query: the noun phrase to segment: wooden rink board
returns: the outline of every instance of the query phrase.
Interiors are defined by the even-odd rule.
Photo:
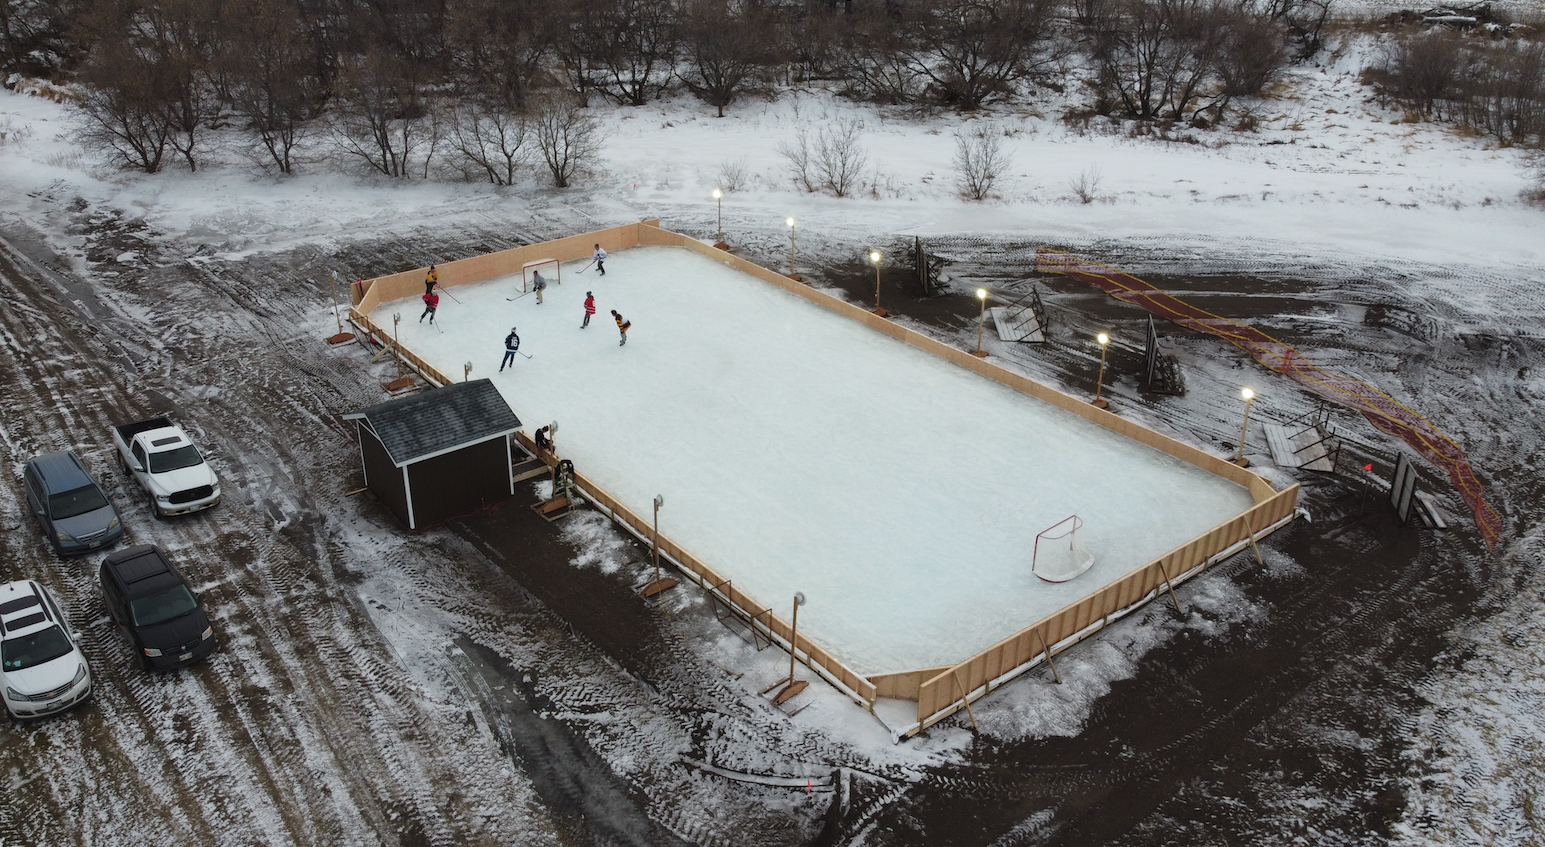
[[[1110,617],[1156,596],[1166,586],[1190,577],[1221,556],[1285,524],[1296,515],[1298,485],[1276,492],[1263,478],[1214,455],[1010,371],[758,265],[687,236],[661,229],[657,218],[437,265],[442,288],[464,285],[521,272],[525,262],[553,258],[567,262],[588,257],[599,242],[609,253],[635,246],[669,246],[689,249],[910,345],[1246,488],[1254,506],[1128,574],[955,665],[867,676],[856,673],[802,633],[789,645],[790,627],[768,607],[739,591],[708,565],[662,534],[659,549],[706,591],[714,591],[770,636],[871,712],[878,697],[917,700],[917,723],[899,734],[913,735],[989,692],[991,688],[1098,630]],[[382,303],[419,294],[427,267],[354,283],[350,316],[355,323],[384,340],[390,336],[368,317]],[[641,539],[651,537],[651,523],[582,475],[576,475],[580,490]],[[404,360],[435,385],[452,381],[416,354],[403,349]]]

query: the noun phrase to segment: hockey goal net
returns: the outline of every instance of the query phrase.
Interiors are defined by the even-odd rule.
[[[556,285],[561,282],[559,261],[555,259],[541,259],[524,263],[522,271],[523,279],[523,292],[529,293],[535,290],[535,280],[538,274],[548,286]]]
[[[1033,556],[1032,571],[1037,577],[1050,582],[1065,582],[1087,571],[1094,563],[1094,558],[1081,539],[1082,520],[1076,515],[1072,515],[1036,535]]]

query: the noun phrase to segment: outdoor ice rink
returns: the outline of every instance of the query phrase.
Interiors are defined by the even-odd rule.
[[[449,375],[471,362],[473,379],[491,376],[529,431],[556,419],[560,454],[639,514],[651,515],[654,495],[664,495],[659,530],[786,619],[796,590],[809,598],[799,615],[800,629],[861,675],[951,665],[1098,589],[1253,505],[1245,489],[902,343],[684,248],[639,247],[612,254],[605,278],[569,262],[541,305],[521,293],[518,275],[443,291],[437,328],[417,321],[423,304],[415,297],[382,304],[371,318],[389,328],[393,311],[402,314],[401,342]],[[1097,559],[1092,570],[1066,584],[1047,584],[1030,573],[1035,534],[1076,512],[1084,520],[1084,541]],[[516,325],[526,357],[499,373],[503,337]],[[612,308],[633,322],[626,346],[619,346]],[[580,329],[586,290],[596,295],[598,315]]]

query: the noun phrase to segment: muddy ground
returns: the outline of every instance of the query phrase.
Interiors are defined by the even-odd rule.
[[[1181,614],[1152,604],[1141,615],[1179,617],[1184,625],[1097,700],[1079,733],[1045,737],[986,730],[953,763],[914,768],[784,715],[697,647],[724,632],[700,598],[655,610],[636,598],[644,551],[620,540],[622,569],[575,568],[580,542],[526,510],[530,490],[501,508],[409,536],[365,493],[350,432],[339,415],[380,400],[389,368],[356,344],[329,350],[319,340],[335,330],[316,310],[328,269],[362,277],[553,236],[501,226],[223,261],[166,247],[115,217],[60,197],[48,218],[0,228],[0,391],[3,395],[0,575],[38,577],[59,588],[84,635],[98,685],[90,705],[60,718],[0,729],[0,770],[7,782],[0,843],[407,844],[1161,844],[1380,843],[1407,808],[1401,784],[1426,766],[1408,755],[1421,680],[1451,671],[1450,634],[1488,611],[1517,575],[1483,552],[1458,500],[1429,469],[1422,478],[1455,527],[1444,534],[1396,525],[1379,486],[1396,446],[1345,411],[1332,416],[1345,442],[1338,475],[1298,474],[1309,521],[1297,521],[1265,543],[1266,566],[1240,555],[1180,590]],[[1348,367],[1399,397],[1435,398],[1429,414],[1467,447],[1511,529],[1538,519],[1539,454],[1520,460],[1507,443],[1539,444],[1539,424],[1481,392],[1541,363],[1539,342],[1455,331],[1456,318],[1388,287],[1232,274],[1147,278],[1213,311],[1256,322],[1326,366]],[[1180,358],[1190,390],[1180,397],[1148,393],[1140,383],[1144,314],[1071,281],[1030,272],[1031,245],[1000,244],[950,264],[948,292],[924,297],[905,267],[882,271],[883,303],[901,319],[966,348],[976,341],[979,284],[1002,300],[1039,285],[1054,323],[1047,345],[988,345],[1002,360],[1075,393],[1092,393],[1099,360],[1093,332],[1115,331],[1105,388],[1114,408],[1229,453],[1238,434],[1240,380],[1271,386],[1256,412],[1286,420],[1314,404],[1219,342],[1160,325],[1166,351]],[[56,560],[20,509],[20,464],[38,451],[74,447],[109,488],[134,540],[165,546],[197,583],[216,621],[223,649],[205,665],[167,676],[143,675],[105,613],[92,581],[96,558]],[[155,523],[110,456],[109,424],[163,410],[190,424],[227,484],[224,505],[188,519]],[[807,792],[726,781],[683,763],[684,758],[811,774],[848,773],[848,790]],[[874,270],[855,263],[817,268],[811,281],[871,302]],[[1235,586],[1250,620],[1210,620],[1210,607],[1189,602],[1213,580]],[[67,233],[85,257],[85,276],[54,253],[42,232]],[[930,733],[968,733],[964,714]],[[1012,686],[1054,685],[1044,669]]]

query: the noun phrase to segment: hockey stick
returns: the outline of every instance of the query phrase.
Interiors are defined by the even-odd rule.
[[[516,297],[510,298],[505,298],[507,302],[512,301],[518,300],[532,293],[530,290]]]
[[[596,262],[593,258],[584,268],[581,269],[576,273],[581,274],[585,272]]]
[[[441,288],[442,291],[455,302],[461,305],[461,301],[453,296],[448,290]],[[440,288],[438,285],[435,287]]]
[[[515,351],[518,353],[528,359],[532,359],[533,357],[532,355]]]

